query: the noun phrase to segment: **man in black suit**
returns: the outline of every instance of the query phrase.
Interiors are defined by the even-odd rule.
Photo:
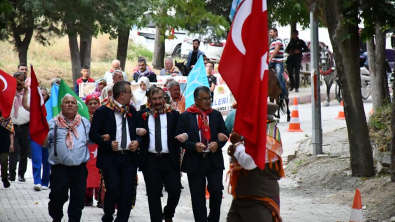
[[[115,211],[115,205],[118,204],[118,211],[116,221],[128,221],[133,199],[133,186],[135,182],[138,164],[138,153],[136,151],[141,143],[141,138],[136,135],[137,118],[137,114],[134,108],[129,105],[132,95],[130,82],[121,81],[114,84],[113,91],[113,98],[111,98],[96,111],[92,121],[92,125],[90,133],[90,140],[99,145],[98,146],[97,167],[103,171],[106,191],[104,205],[104,215],[101,221],[113,221],[113,214]]]
[[[170,106],[165,105],[164,90],[157,87],[152,87],[149,92],[149,102],[152,108],[148,109],[140,110],[137,115],[141,119],[140,126],[144,129],[138,129],[138,131],[142,130],[144,135],[143,138],[143,144],[140,149],[140,162],[139,169],[143,172],[148,198],[150,217],[152,222],[162,222],[164,217],[166,222],[171,221],[174,216],[175,210],[180,198],[181,189],[180,170],[180,144],[175,137],[176,129],[179,116],[179,112],[171,109]],[[162,214],[161,198],[163,183],[168,193],[167,203]]]
[[[185,153],[182,164],[181,171],[187,173],[190,190],[191,194],[194,218],[196,222],[219,221],[223,186],[222,182],[224,166],[224,162],[222,152],[222,148],[226,142],[228,133],[221,113],[211,108],[210,88],[203,86],[197,88],[194,92],[195,105],[193,105],[180,115],[177,128],[177,136],[186,133],[189,138],[181,145],[185,149]],[[210,195],[210,212],[207,217],[207,214],[205,194],[206,178],[208,183],[207,188]]]

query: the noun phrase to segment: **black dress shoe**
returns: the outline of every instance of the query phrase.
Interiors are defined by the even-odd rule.
[[[19,182],[26,182],[26,181],[24,177],[24,176],[19,175],[18,178]]]
[[[290,87],[289,91],[293,91],[294,87]]]
[[[7,180],[2,180],[4,188],[6,188],[10,187],[10,182]]]
[[[15,176],[8,175],[8,179],[11,181],[15,181]]]
[[[299,92],[299,89],[295,89],[295,92]]]

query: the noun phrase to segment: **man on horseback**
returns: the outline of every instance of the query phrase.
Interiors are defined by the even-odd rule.
[[[287,97],[286,87],[285,82],[283,78],[283,73],[284,69],[283,65],[284,57],[284,46],[282,40],[278,36],[278,32],[276,28],[272,28],[269,30],[269,34],[272,40],[270,44],[269,62],[269,66],[275,68],[276,74],[281,87],[282,93],[280,97],[280,99],[286,99]]]
[[[301,62],[303,57],[302,52],[304,52],[308,51],[308,47],[307,47],[305,42],[302,40],[298,38],[298,30],[293,30],[292,32],[292,36],[291,40],[286,49],[285,52],[289,54],[289,55],[286,62],[287,66],[287,69],[291,83],[291,87],[290,87],[289,91],[292,91],[295,87],[295,92],[299,92],[298,87],[299,89],[300,75],[299,77],[300,72]],[[295,80],[293,74],[293,72],[295,75]]]

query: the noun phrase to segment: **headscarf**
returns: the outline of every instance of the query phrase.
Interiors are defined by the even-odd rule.
[[[88,102],[93,99],[96,100],[100,105],[100,100],[98,96],[94,94],[91,94],[87,96],[85,102],[86,105],[88,105]]]
[[[133,93],[136,100],[136,108],[139,109],[142,104],[146,103],[147,99],[146,93],[146,89],[144,92],[140,87],[141,82],[144,82],[146,84],[146,88],[147,90],[150,86],[150,82],[148,78],[144,76],[140,78],[138,82],[139,86]]]
[[[97,87],[100,83],[104,83],[104,86],[108,85],[107,84],[106,80],[102,78],[101,78],[95,81],[95,88],[97,88]]]

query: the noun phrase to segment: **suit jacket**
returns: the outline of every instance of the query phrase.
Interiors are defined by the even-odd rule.
[[[198,126],[196,114],[185,111],[180,116],[178,123],[177,130],[177,134],[188,133],[188,140],[181,145],[185,150],[185,152],[181,168],[181,171],[188,173],[194,173],[198,169],[200,160],[199,155],[202,155],[195,150],[195,144],[200,141],[199,131]],[[211,160],[213,161],[213,165],[218,169],[225,169],[223,157],[222,152],[222,147],[227,143],[219,141],[218,137],[218,133],[222,133],[228,136],[228,133],[221,113],[214,109],[213,112],[207,116],[209,116],[209,122],[211,137],[210,141],[207,143],[213,142],[217,142],[218,146],[218,150],[210,155]]]
[[[98,145],[98,153],[96,166],[103,170],[108,170],[112,165],[113,160],[115,155],[117,151],[113,151],[111,147],[111,142],[116,140],[116,122],[115,118],[114,111],[110,109],[105,106],[100,106],[96,111],[93,117],[91,125],[91,129],[89,134],[90,140]],[[140,146],[142,142],[141,137],[137,136],[136,133],[137,122],[138,120],[136,110],[131,106],[129,112],[132,116],[127,116],[130,137],[130,141],[137,140]],[[124,154],[130,156],[133,160],[136,165],[138,164],[138,151],[128,154]],[[110,134],[110,141],[104,142],[101,136],[105,134]]]
[[[176,170],[179,171],[180,169],[180,153],[181,155],[180,149],[181,145],[178,140],[174,138],[177,134],[176,133],[176,129],[179,117],[179,112],[175,110],[169,113],[166,113],[167,119],[167,137],[169,153],[172,162]],[[150,110],[148,109],[144,109],[137,112],[137,116],[140,120],[139,123],[139,127],[143,128],[147,130],[147,134],[142,137],[142,144],[140,147],[140,153],[139,170],[144,170],[145,165],[147,156],[149,152],[149,143],[150,143],[148,123],[148,117],[146,121],[142,118],[142,114]]]

